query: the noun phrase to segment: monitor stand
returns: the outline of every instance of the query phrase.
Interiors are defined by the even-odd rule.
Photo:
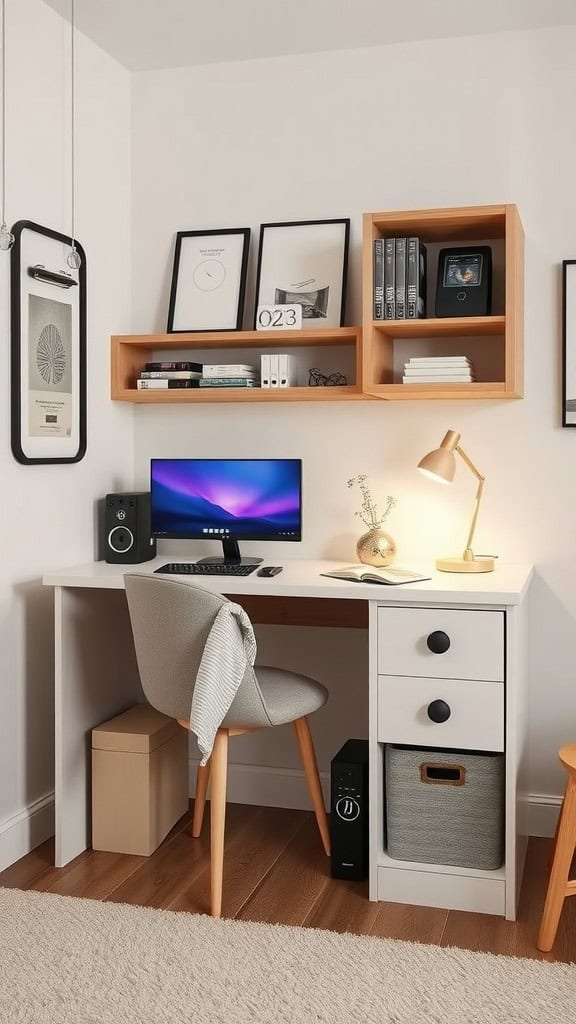
[[[223,549],[223,556],[210,556],[204,557],[198,560],[198,564],[206,564],[255,565],[259,564],[264,560],[260,557],[241,557],[238,542],[234,540],[221,538]]]

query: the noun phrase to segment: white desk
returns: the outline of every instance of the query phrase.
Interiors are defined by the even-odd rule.
[[[319,574],[344,563],[293,560],[284,562],[284,571],[276,577],[195,577],[195,582],[207,589],[246,600],[248,610],[279,607],[278,617],[256,621],[305,622],[310,608],[310,624],[320,624],[313,609],[328,608],[325,624],[367,625],[370,656],[369,680],[370,804],[370,898],[500,914],[514,920],[527,840],[519,796],[523,790],[526,759],[526,598],[532,571],[529,566],[499,565],[494,573],[475,575],[433,573],[430,581],[393,587],[352,583],[326,578]],[[165,554],[141,566],[115,566],[100,562],[49,572],[42,581],[55,589],[55,747],[56,865],[61,867],[86,848],[89,841],[89,757],[91,728],[143,698],[139,682],[124,592],[123,572],[151,572],[170,559]],[[485,749],[488,738],[501,735],[506,757],[506,861],[502,870],[491,872],[391,861],[384,848],[383,790],[383,746],[386,742]],[[422,733],[422,700],[441,697],[443,687],[459,698],[449,724],[426,723],[429,732]],[[454,639],[449,653],[433,655],[422,642],[428,632],[444,628]],[[407,702],[390,713],[390,694],[401,686]],[[483,707],[490,686],[492,697]],[[468,684],[454,690],[457,682]]]

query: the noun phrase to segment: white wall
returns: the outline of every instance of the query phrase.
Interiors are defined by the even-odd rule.
[[[575,664],[576,477],[573,471],[576,435],[560,428],[560,260],[576,254],[575,136],[570,127],[576,105],[576,29],[564,28],[140,74],[134,76],[133,145],[133,327],[137,332],[165,328],[174,231],[199,226],[250,225],[255,232],[260,221],[352,216],[352,238],[349,322],[359,322],[361,211],[507,202],[518,203],[526,232],[526,398],[519,402],[390,403],[137,409],[135,439],[137,483],[146,486],[149,456],[294,456],[304,458],[305,534],[299,554],[351,558],[357,527],[345,482],[348,475],[367,471],[377,494],[394,493],[400,501],[390,523],[402,560],[416,567],[422,559],[459,550],[475,484],[463,470],[451,490],[437,489],[414,472],[417,460],[453,426],[488,479],[476,550],[537,565],[533,589],[531,654],[532,794],[560,794],[563,779],[556,760],[557,745],[576,736]],[[349,697],[364,690],[366,669],[356,636],[315,634],[316,652],[313,667],[309,634],[266,630],[264,650],[284,663],[316,668],[333,690],[332,710],[316,730],[323,735],[323,766],[341,738],[363,727],[366,705]],[[237,761],[295,764],[286,742],[249,738],[237,744]],[[266,548],[267,561],[282,561],[292,550],[280,544]]]
[[[130,292],[127,283],[130,270],[130,77],[126,71],[82,36],[77,41],[77,234],[87,253],[88,287],[88,454],[75,466],[20,466],[10,454],[9,409],[9,256],[0,252],[0,320],[5,371],[2,377],[2,416],[0,420],[0,473],[2,497],[0,535],[0,868],[24,852],[30,838],[37,841],[50,831],[50,795],[53,788],[53,675],[52,594],[40,588],[40,573],[49,568],[95,558],[95,501],[109,490],[132,485],[132,412],[109,401],[109,334],[130,328]],[[69,26],[40,0],[21,0],[7,5],[7,223],[27,218],[65,232],[69,231],[69,129],[67,68],[69,61]]]

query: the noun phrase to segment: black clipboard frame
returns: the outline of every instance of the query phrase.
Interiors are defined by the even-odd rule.
[[[79,391],[78,409],[79,423],[77,451],[73,455],[41,457],[32,457],[25,454],[22,447],[21,424],[22,400],[22,365],[21,310],[22,280],[28,273],[28,268],[22,266],[22,233],[26,229],[70,247],[72,243],[71,237],[31,221],[22,220],[15,223],[11,229],[15,239],[11,252],[10,296],[11,306],[11,445],[13,456],[19,463],[27,465],[56,464],[71,464],[81,461],[87,450],[86,346],[86,256],[83,248],[75,238],[74,243],[81,257],[81,264],[78,274],[79,300],[78,307],[78,358],[79,362],[78,383]]]

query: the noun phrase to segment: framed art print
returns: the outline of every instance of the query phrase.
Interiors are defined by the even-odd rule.
[[[567,427],[576,427],[576,260],[565,260],[563,264],[563,301],[562,322],[563,326],[562,409],[562,426]]]
[[[260,230],[255,309],[262,305],[302,304],[303,324],[307,328],[341,327],[344,322],[350,219],[309,221],[262,224]]]
[[[241,329],[242,325],[250,235],[250,228],[177,232],[168,319],[168,332],[220,331]]]
[[[19,221],[12,228],[15,240],[11,253],[11,444],[14,457],[23,464],[74,463],[82,459],[86,451],[86,256],[80,244],[75,241],[81,260],[80,270],[70,270],[65,261],[73,240],[69,237],[29,221]]]

